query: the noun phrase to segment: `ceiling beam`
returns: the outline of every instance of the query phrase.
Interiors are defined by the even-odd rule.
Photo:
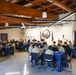
[[[21,23],[17,22],[8,21],[9,24],[19,24]],[[4,23],[3,24],[7,22],[7,20],[4,20],[0,19],[0,23]]]
[[[35,0],[30,3],[37,4],[43,1],[44,0]]]
[[[0,26],[0,28],[4,28],[4,26]]]
[[[48,8],[50,8],[46,11],[49,12],[50,11],[58,13],[61,11],[57,11],[51,7],[54,7],[56,5],[50,4],[50,5],[46,5],[45,9]],[[36,10],[42,10],[44,8],[42,7],[41,7]],[[59,9],[59,8],[58,7],[58,9]]]
[[[55,0],[46,0],[49,1],[51,3],[52,3],[61,8],[69,12],[73,12],[73,10],[68,7],[60,2],[61,1]]]
[[[0,23],[4,23],[8,22],[10,24],[19,24],[23,22],[24,23],[28,25],[40,24],[44,24],[44,22],[39,23],[35,22],[33,22],[29,19],[30,20],[21,18],[15,18],[11,16],[12,17],[8,17],[6,16],[0,15]],[[45,21],[45,23],[46,23],[46,22]]]
[[[15,4],[7,2],[3,0],[0,0],[0,12],[5,13],[15,14],[19,15],[23,15],[27,16],[36,17],[42,18],[42,11],[34,10],[36,9],[31,8],[27,7],[29,8]],[[58,19],[58,16],[56,15],[47,13],[47,18],[50,19],[54,20]]]
[[[2,29],[7,29],[16,28],[20,28],[18,27],[0,27],[0,31]]]
[[[21,18],[15,18],[11,17],[3,16],[0,15],[0,24],[2,22],[6,23],[5,22],[11,23],[9,24],[14,24],[12,23],[17,24],[24,22],[22,23],[29,23],[34,24],[32,22]],[[2,20],[4,21],[1,21]]]
[[[54,5],[50,3],[48,6],[47,4],[45,8],[50,8],[54,6]],[[41,7],[36,10],[41,10],[45,7]]]

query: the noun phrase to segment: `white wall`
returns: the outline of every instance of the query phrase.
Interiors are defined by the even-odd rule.
[[[74,26],[73,30],[76,31],[76,22],[75,20],[74,22]],[[76,16],[76,14],[74,17],[76,21]]]
[[[49,38],[47,40],[45,37],[45,41],[49,44],[52,44],[52,40],[51,42],[52,36],[52,30],[53,32],[54,40],[57,41],[59,37],[61,39],[62,39],[62,35],[65,35],[65,38],[69,40],[73,41],[72,30],[73,32],[73,25],[71,23],[66,25],[60,26],[54,26],[47,28],[49,27],[36,28],[30,29],[26,29],[25,32],[25,39],[27,35],[28,37],[32,36],[33,37],[34,35],[35,39],[40,40],[40,31],[47,29],[49,29],[51,34]]]
[[[61,39],[62,39],[62,35],[64,35],[66,39],[67,39],[73,42],[74,38],[72,37],[74,37],[73,32],[74,34],[74,22],[65,22],[67,23],[62,25],[64,26],[59,25],[48,27],[41,27],[43,28],[38,27],[30,29],[25,29],[25,36],[24,36],[27,40],[28,38],[26,36],[30,37],[31,35],[33,37],[34,35],[35,39],[40,40],[40,31],[47,29],[51,30],[50,31],[51,34],[53,30],[54,40],[57,41],[59,37]],[[52,38],[50,34],[50,37],[47,39],[44,40],[49,44],[52,44],[51,38]],[[74,20],[75,18],[76,17],[72,16],[67,19],[71,20]]]
[[[0,33],[7,33],[8,35],[8,40],[12,39],[19,40],[22,38],[21,29],[22,28],[11,28],[13,29],[8,29],[0,30]]]

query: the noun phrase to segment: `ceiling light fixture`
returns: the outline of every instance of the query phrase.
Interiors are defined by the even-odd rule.
[[[44,3],[44,11],[42,13],[42,18],[47,18],[47,14],[45,10],[45,1]]]
[[[6,21],[5,26],[6,27],[8,27],[8,23]]]
[[[42,18],[47,18],[47,14],[44,10],[44,12],[42,12]]]

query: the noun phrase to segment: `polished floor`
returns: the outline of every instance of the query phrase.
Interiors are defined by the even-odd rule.
[[[52,70],[51,72],[52,68],[48,67],[44,70],[42,69],[44,68],[38,69],[38,66],[32,67],[31,68],[31,64],[28,60],[28,53],[26,52],[14,52],[16,53],[12,56],[2,57],[0,57],[0,75],[76,75],[76,59],[72,59],[72,63],[73,69],[72,67],[72,72],[65,71],[59,72],[57,72],[57,69],[53,71]]]

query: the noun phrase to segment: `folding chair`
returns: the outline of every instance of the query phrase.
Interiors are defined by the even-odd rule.
[[[47,64],[43,69],[46,69],[48,65],[49,66],[53,66],[55,68],[51,71],[55,70],[56,66],[56,62],[53,60],[53,55],[47,54],[43,54],[44,62],[48,63]]]
[[[38,65],[39,59],[38,53],[31,53],[32,59],[31,57],[32,67],[36,65]]]
[[[14,47],[11,46],[9,52],[10,55],[14,55]]]

